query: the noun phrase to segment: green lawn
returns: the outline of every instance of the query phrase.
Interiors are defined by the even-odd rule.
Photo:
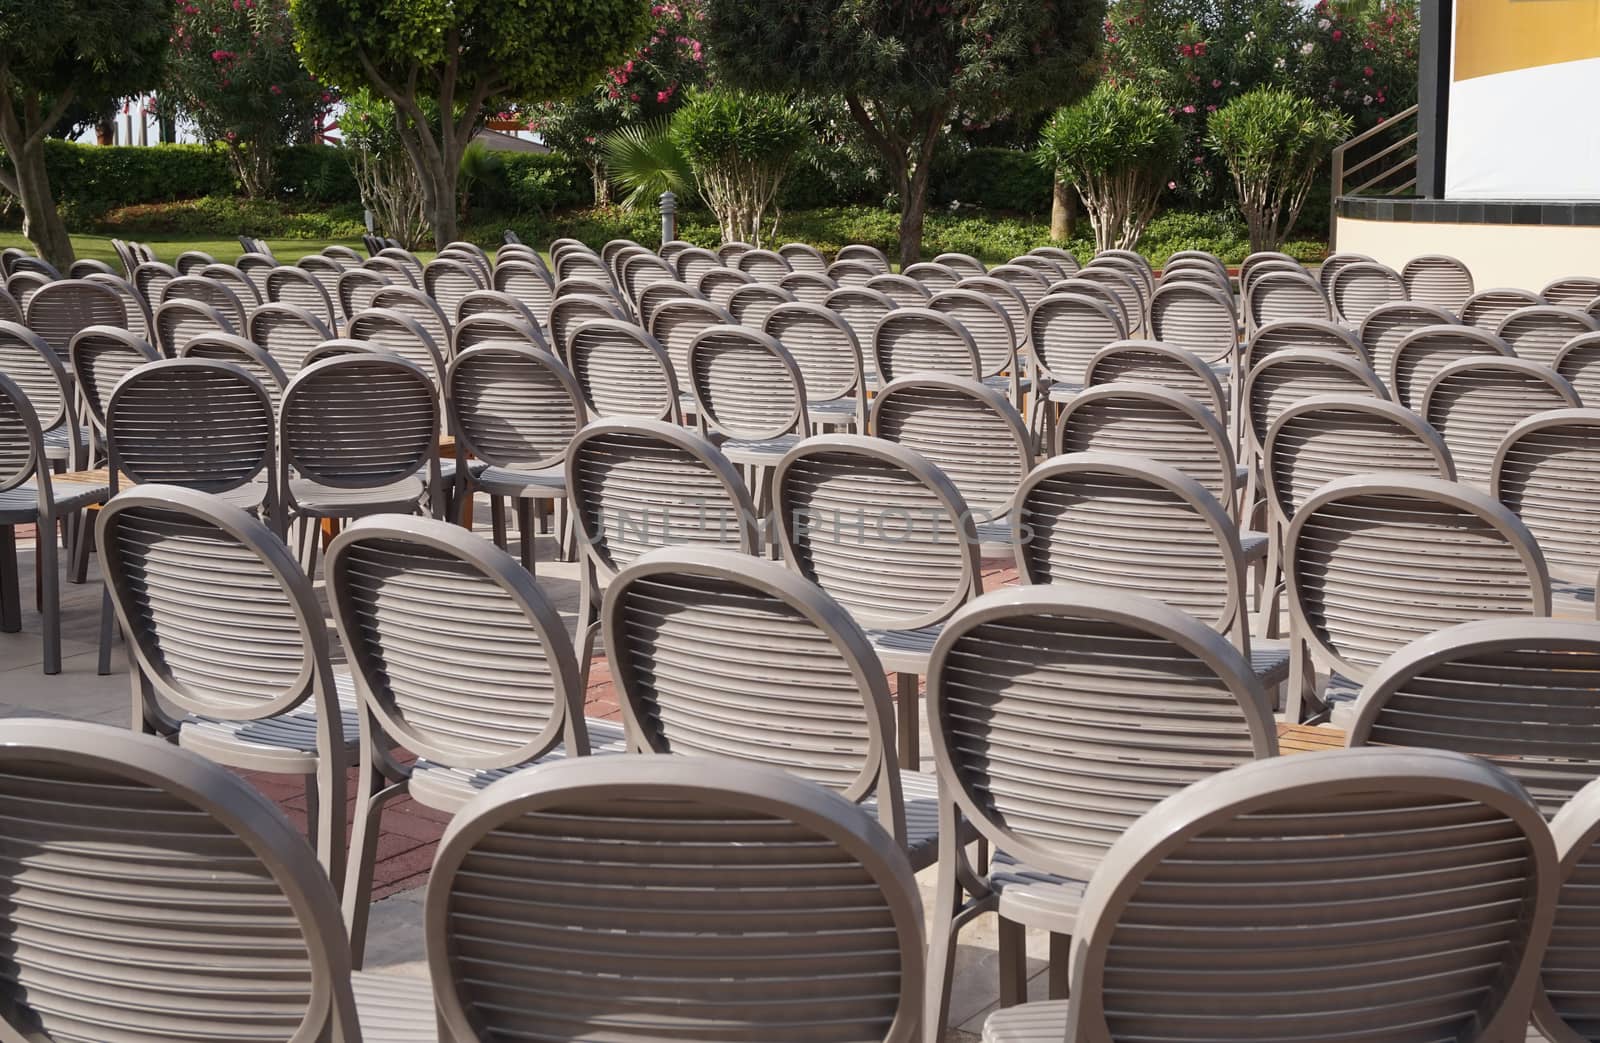
[[[225,263],[233,263],[242,252],[236,239],[193,238],[193,239],[142,240],[154,250],[159,260],[171,263],[181,252],[198,249]],[[97,259],[117,267],[119,263],[111,244],[111,236],[71,235],[77,257]],[[267,239],[275,256],[284,261],[293,261],[305,255],[318,252],[331,241],[296,239]],[[0,249],[15,246],[33,252],[32,244],[19,232],[0,231]],[[331,240],[349,246],[365,255],[361,240]]]

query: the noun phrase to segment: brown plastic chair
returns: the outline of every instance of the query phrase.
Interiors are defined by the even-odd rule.
[[[0,320],[21,325],[23,321],[22,305],[0,285]]]
[[[553,274],[557,282],[573,277],[598,279],[610,283],[612,278],[612,273],[601,257],[586,247],[579,247],[561,251],[559,255],[552,251],[554,266]]]
[[[1513,357],[1510,347],[1497,335],[1479,328],[1459,325],[1424,327],[1405,336],[1396,347],[1384,377],[1396,401],[1410,409],[1419,410],[1424,392],[1440,370],[1451,363],[1466,359],[1495,359]]]
[[[807,244],[795,242],[782,245],[777,251],[789,264],[792,272],[808,273],[821,275],[825,274],[828,262],[824,255],[814,247]]]
[[[1368,255],[1349,252],[1336,252],[1326,257],[1318,268],[1317,275],[1320,286],[1329,299],[1333,301],[1333,288],[1339,273],[1346,268],[1356,264],[1376,263],[1374,258]]]
[[[263,303],[263,295],[243,272],[234,266],[226,264],[209,264],[202,267],[195,273],[200,277],[219,283],[233,292],[248,311]]]
[[[764,249],[752,249],[742,253],[734,260],[734,267],[763,283],[774,284],[793,270],[789,262],[779,254],[773,251]]]
[[[161,358],[160,354],[146,342],[129,331],[121,328],[96,326],[87,328],[74,337],[69,348],[71,371],[85,407],[90,426],[96,437],[91,444],[91,457],[96,455],[94,441],[103,446],[106,407],[117,382],[138,367]]]
[[[1534,999],[1533,1020],[1542,1037],[1554,1043],[1587,1043],[1594,1035],[1596,1005],[1590,984],[1595,974],[1597,949],[1594,938],[1595,885],[1600,836],[1600,784],[1590,783],[1568,802],[1550,823],[1562,871],[1555,925],[1544,954],[1540,988]]]
[[[1033,311],[1029,320],[1033,361],[1040,387],[1051,404],[1070,401],[1085,385],[1088,365],[1101,350],[1128,337],[1128,329],[1120,313],[1105,301],[1084,294],[1052,292]],[[1042,438],[1046,444],[1054,443],[1057,420],[1055,408],[1036,406],[1033,417],[1035,429],[1042,427]]]
[[[1406,301],[1409,294],[1400,274],[1387,266],[1371,260],[1355,260],[1341,266],[1324,284],[1336,320],[1348,326],[1357,327],[1375,309],[1385,304]]]
[[[1460,480],[1488,490],[1497,450],[1505,437],[1517,423],[1539,412],[1583,405],[1573,387],[1551,369],[1522,358],[1464,359],[1440,368],[1422,395],[1417,411],[1439,432],[1451,450]]]
[[[833,596],[864,627],[885,668],[896,672],[901,766],[916,771],[920,760],[917,677],[925,672],[931,650],[945,621],[963,604],[981,592],[977,536],[972,513],[954,484],[935,465],[911,449],[884,440],[851,435],[811,437],[795,446],[774,469],[772,484],[778,543],[789,565]]]
[[[189,340],[178,357],[188,359],[204,359],[228,362],[239,367],[256,379],[267,393],[274,414],[290,378],[276,360],[259,346],[244,338],[225,334],[203,334]]]
[[[1243,412],[1248,420],[1247,427],[1252,462],[1259,459],[1269,428],[1284,409],[1305,398],[1328,394],[1355,395],[1366,394],[1378,399],[1388,399],[1387,390],[1370,368],[1346,356],[1315,349],[1291,349],[1275,352],[1260,360],[1245,378]],[[1254,473],[1246,496],[1246,503],[1254,503]]]
[[[600,319],[583,322],[572,330],[567,365],[577,382],[589,412],[596,417],[631,417],[682,422],[682,397],[667,351],[656,338],[623,320]]]
[[[691,383],[688,365],[690,346],[701,333],[715,326],[737,325],[737,321],[725,306],[705,299],[685,299],[663,303],[656,311],[649,328],[650,334],[663,346],[671,360],[674,378],[687,395]],[[766,287],[757,287],[758,292]]]
[[[178,271],[172,266],[157,261],[146,261],[138,265],[131,275],[130,280],[153,311],[163,302],[166,287],[173,280],[179,277]]]
[[[389,286],[381,289],[374,294],[372,308],[397,311],[418,323],[441,351],[447,350],[452,341],[453,324],[436,301],[421,290],[400,286]]]
[[[255,289],[258,300],[266,301],[266,276],[274,268],[278,266],[274,259],[261,254],[247,253],[241,255],[235,262],[234,267],[243,274]],[[151,301],[152,306],[159,302]]]
[[[773,337],[790,353],[801,376],[806,394],[806,410],[812,424],[853,427],[864,431],[866,423],[866,403],[861,349],[853,331],[840,315],[820,305],[796,302],[780,305],[765,318],[764,332]]]
[[[833,291],[839,288],[837,283],[826,275],[824,271],[796,270],[779,281],[778,286],[794,295],[797,301],[822,306]]]
[[[453,323],[458,315],[459,302],[470,292],[486,288],[476,267],[466,261],[444,257],[439,257],[425,265],[423,276],[423,289],[438,305],[448,320]]]
[[[652,283],[642,289],[637,302],[637,312],[640,326],[649,330],[655,314],[661,306],[671,300],[688,299],[701,299],[697,291],[680,282],[674,281],[662,281]]]
[[[1571,383],[1582,397],[1600,402],[1600,333],[1581,335],[1572,339],[1562,350],[1553,363],[1552,368]]]
[[[55,280],[44,274],[34,271],[16,271],[5,280],[5,287],[9,296],[13,297],[25,310],[29,301],[38,290]]]
[[[980,377],[985,384],[1007,395],[1016,408],[1022,409],[1024,389],[1031,388],[1031,382],[1022,379],[1017,350],[1028,337],[1026,308],[1019,310],[1015,298],[995,286],[985,291],[981,280],[964,280],[965,285],[936,294],[926,302],[925,308],[953,318],[971,335],[978,352]],[[912,310],[902,304],[900,311]]]
[[[319,345],[335,338],[335,330],[306,309],[287,303],[269,303],[257,308],[251,315],[245,335],[268,353],[291,378],[304,366],[307,354]]]
[[[933,865],[937,850],[937,793],[932,775],[900,771],[895,751],[894,712],[883,668],[864,633],[841,606],[819,588],[779,564],[720,548],[676,547],[652,551],[621,572],[606,592],[603,620],[609,664],[634,752],[717,757],[776,766],[831,790],[867,810],[906,851],[914,871]],[[784,681],[778,690],[750,681],[774,674]]]
[[[998,590],[970,604],[950,621],[933,652],[928,681],[928,714],[940,794],[939,870],[929,929],[931,944],[925,1018],[931,1040],[941,1038],[958,931],[975,916],[991,909],[999,916],[1000,1003],[1008,1007],[1022,1000],[1024,927],[1031,926],[1051,933],[1051,998],[1062,995],[1065,941],[1075,934],[1085,885],[1122,833],[1162,799],[1232,765],[1277,754],[1276,731],[1265,696],[1242,655],[1220,635],[1185,613],[1152,599],[1097,588],[1051,585]],[[953,827],[963,817],[996,852],[988,867],[969,863]]]
[[[701,277],[709,271],[724,266],[717,254],[699,247],[691,247],[678,253],[673,261],[673,265],[681,281],[692,286],[697,286]]]
[[[126,320],[119,324],[148,342],[152,341],[152,313],[150,307],[135,287],[128,281],[118,276],[96,272],[86,276],[86,281],[112,289],[122,301]],[[0,306],[0,313],[4,312],[4,308]]]
[[[1319,350],[1341,355],[1370,368],[1371,358],[1362,342],[1353,331],[1327,320],[1313,319],[1283,319],[1261,325],[1250,337],[1242,350],[1241,369],[1245,375],[1273,353],[1290,350]]]
[[[216,263],[216,258],[207,252],[196,250],[188,250],[178,254],[173,264],[182,276],[199,276],[200,272],[206,267]]]
[[[1502,320],[1495,331],[1511,348],[1518,357],[1552,367],[1566,345],[1579,336],[1600,330],[1600,321],[1575,308],[1552,305],[1537,305],[1513,311]]]
[[[1298,260],[1285,253],[1274,251],[1257,251],[1246,256],[1238,267],[1241,296],[1248,289],[1248,285],[1252,279],[1263,273],[1278,270],[1300,271],[1308,275],[1310,274]]]
[[[1080,266],[1078,259],[1072,252],[1058,247],[1044,246],[1046,247],[1037,247],[1029,251],[1030,255],[1045,257],[1053,260],[1062,267],[1069,274],[1078,270]]]
[[[864,287],[878,276],[887,273],[887,269],[872,261],[856,258],[842,257],[831,263],[825,274],[840,286]]]
[[[631,326],[635,325],[613,297],[588,294],[574,294],[556,299],[550,309],[549,329],[551,345],[569,367],[573,367],[572,345],[573,333],[581,325],[598,320],[619,322]]]
[[[1248,284],[1243,295],[1245,315],[1249,329],[1258,329],[1272,322],[1287,319],[1332,321],[1333,316],[1329,302],[1314,278],[1300,270],[1266,271]]]
[[[59,720],[21,719],[0,723],[0,812],[8,822],[3,848],[4,884],[10,903],[0,934],[8,956],[5,1032],[15,1039],[226,1039],[260,1041],[361,1039],[335,889],[285,815],[231,771],[156,739],[101,725]]]
[[[87,464],[87,452],[92,446],[78,424],[79,411],[75,402],[75,382],[70,368],[70,347],[67,365],[41,336],[19,324],[0,321],[0,372],[15,382],[32,407],[42,432],[44,459],[51,469],[76,469]]]
[[[1363,687],[1346,743],[1352,747],[1373,745],[1452,750],[1489,759],[1522,783],[1548,819],[1600,774],[1600,636],[1591,621],[1529,619],[1471,621],[1423,637],[1395,652]]]
[[[1083,896],[1071,952],[1070,1003],[1031,1003],[989,1016],[983,1043],[1094,1043],[1153,1038],[1172,1041],[1346,1039],[1475,1043],[1523,1039],[1556,904],[1558,865],[1553,845],[1536,809],[1513,780],[1482,761],[1442,751],[1342,750],[1275,759],[1222,772],[1159,804],[1129,829],[1105,857]]]
[[[1457,324],[1454,314],[1434,305],[1406,301],[1383,304],[1370,311],[1360,325],[1359,338],[1368,355],[1373,371],[1387,384],[1391,373],[1394,354],[1401,341],[1412,332],[1431,326]]]
[[[1069,268],[1054,257],[1030,253],[1012,257],[1006,265],[1021,267],[1037,273],[1049,284],[1068,277]],[[1070,270],[1075,272],[1078,266],[1073,266]]]
[[[542,324],[548,324],[549,309],[554,299],[554,285],[549,273],[542,265],[515,256],[497,263],[492,275],[492,288],[510,294],[522,302]]]
[[[971,276],[980,276],[985,274],[987,269],[983,262],[971,255],[957,252],[947,252],[935,256],[932,263],[943,265],[960,273],[963,278]]]
[[[869,245],[856,243],[842,246],[836,254],[836,261],[843,260],[866,264],[881,273],[887,273],[892,269],[887,255],[880,249]]]
[[[1549,616],[1551,601],[1548,567],[1531,532],[1512,512],[1477,488],[1408,472],[1375,472],[1333,480],[1325,485],[1296,510],[1285,537],[1285,576],[1291,620],[1290,698],[1286,711],[1288,721],[1298,722],[1308,698],[1305,677],[1312,663],[1328,664],[1333,674],[1319,703],[1342,713],[1358,689],[1393,652],[1419,637],[1468,620],[1497,617]]]
[[[1490,494],[1517,514],[1536,537],[1554,576],[1589,588],[1600,569],[1600,408],[1554,409],[1529,415],[1511,428],[1496,450],[1490,474]]]
[[[436,343],[428,331],[409,314],[385,308],[371,308],[352,318],[345,327],[345,338],[370,344],[410,361],[420,367],[436,387],[444,388],[444,370],[451,345]]]
[[[84,280],[67,279],[48,283],[30,297],[24,308],[25,325],[48,344],[64,365],[70,363],[70,342],[75,335],[90,326],[106,326],[128,328],[128,315],[121,296],[108,286]]]
[[[551,600],[512,557],[456,525],[428,519],[383,514],[355,522],[329,545],[326,568],[331,611],[350,661],[363,719],[360,765],[344,903],[354,964],[363,962],[374,863],[384,808],[404,796],[428,808],[453,815],[493,782],[529,764],[554,756],[623,751],[625,736],[617,724],[584,719],[578,664],[567,630]],[[399,764],[390,751],[397,746],[417,756],[412,764]]]
[[[1047,295],[1050,286],[1059,276],[1050,279],[1032,267],[1008,263],[990,269],[984,278],[1007,286],[1024,304],[1020,311],[1008,307],[1018,328],[1025,329],[1028,311]],[[988,286],[987,282],[980,285]]]
[[[519,313],[497,312],[486,312],[467,316],[456,324],[453,330],[454,342],[450,353],[452,358],[470,348],[493,342],[509,342],[546,351],[551,349],[536,323],[531,323]]]
[[[161,304],[176,300],[188,300],[206,305],[216,310],[225,317],[231,332],[237,332],[246,328],[249,313],[249,309],[230,286],[195,275],[184,275],[170,281],[162,291]],[[269,299],[273,285],[269,280]],[[273,275],[277,274],[279,270],[275,269]]]
[[[680,285],[676,271],[662,258],[648,251],[631,257],[622,263],[620,270],[620,284],[630,298],[637,306],[644,291],[650,286],[665,283]]]
[[[1138,275],[1124,267],[1102,263],[1091,263],[1073,275],[1071,282],[1078,283],[1087,282],[1102,286],[1118,298],[1127,325],[1128,337],[1140,335],[1146,326],[1146,288]]]
[[[309,836],[314,838],[318,860],[333,882],[343,880],[347,769],[353,765],[358,726],[355,708],[344,701],[330,663],[323,614],[311,584],[281,540],[259,521],[207,493],[173,486],[145,485],[122,492],[99,511],[97,531],[107,586],[128,643],[134,730],[163,737],[219,763],[241,770],[297,775],[305,778]]]
[[[502,291],[487,289],[470,290],[457,302],[453,325],[457,327],[469,318],[484,315],[511,315],[536,328],[540,325],[539,319],[513,295]]]
[[[1150,303],[1150,339],[1173,345],[1187,350],[1209,363],[1232,367],[1238,364],[1238,329],[1232,302],[1222,291],[1209,286],[1178,281],[1164,283],[1155,290]]]
[[[883,274],[874,277],[863,285],[867,288],[882,293],[896,302],[898,307],[925,307],[932,294],[931,290],[918,281],[903,275]]]
[[[1566,306],[1581,310],[1586,309],[1596,298],[1600,298],[1600,277],[1575,275],[1555,279],[1541,290],[1539,295],[1551,305]]]
[[[1220,419],[1228,418],[1231,394],[1219,380],[1217,372],[1197,355],[1180,347],[1156,341],[1122,340],[1103,347],[1089,360],[1084,373],[1087,388],[1112,383],[1154,384],[1180,392],[1199,402]]]
[[[806,403],[807,393],[803,377],[794,357],[773,336],[740,326],[713,326],[696,335],[687,354],[689,381],[702,431],[709,431],[723,455],[746,471],[746,484],[754,493],[758,510],[765,511],[767,469],[810,432],[811,423]]]
[[[743,286],[756,284],[757,280],[752,276],[732,268],[716,268],[703,273],[694,285],[698,292],[708,300],[721,307],[726,308],[734,291]]]
[[[901,274],[920,283],[932,293],[936,293],[955,288],[966,274],[944,264],[931,262],[920,262],[906,267]]]
[[[1401,273],[1410,301],[1437,307],[1457,315],[1474,293],[1474,281],[1470,271],[1459,259],[1447,255],[1433,254],[1413,258],[1403,266]]]
[[[158,346],[165,357],[176,358],[184,347],[194,336],[213,333],[236,334],[245,327],[235,325],[222,311],[202,301],[190,298],[174,297],[162,303],[154,312],[154,326]]]
[[[541,1034],[569,1040],[592,1036],[600,1025],[618,1043],[671,1038],[753,1043],[782,1039],[839,1039],[910,1043],[918,1038],[923,964],[920,900],[906,859],[867,813],[829,792],[779,770],[703,758],[615,757],[576,760],[503,779],[464,808],[446,832],[434,864],[425,916],[441,1039],[474,1040]],[[548,857],[504,863],[504,844],[549,851]],[[410,1003],[414,1018],[427,1019],[433,1006],[420,983]],[[513,893],[538,894],[547,902],[513,902],[490,878],[501,874]],[[569,939],[558,947],[529,946],[522,940],[554,931]],[[704,855],[686,863],[673,853],[690,848]],[[557,982],[559,990],[523,987],[526,982]],[[736,913],[722,902],[731,894],[743,895]],[[708,911],[718,922],[718,931],[706,932]],[[703,847],[708,828],[716,832],[713,846]]]
[[[824,306],[840,315],[851,328],[863,350],[868,389],[876,388],[878,381],[875,359],[870,349],[878,323],[887,315],[898,308],[894,301],[884,295],[861,286],[842,286],[826,299]]]
[[[1464,324],[1493,332],[1508,315],[1521,308],[1549,303],[1541,297],[1529,291],[1515,288],[1496,288],[1477,292],[1463,304],[1459,312],[1461,320]]]
[[[726,309],[736,323],[758,331],[763,328],[766,317],[779,305],[796,302],[794,295],[771,283],[760,282],[752,285],[737,287],[729,297]]]

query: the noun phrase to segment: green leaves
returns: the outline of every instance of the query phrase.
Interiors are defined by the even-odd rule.
[[[1043,128],[1038,156],[1041,163],[1079,185],[1085,177],[1112,176],[1125,171],[1139,171],[1163,179],[1177,163],[1182,145],[1182,132],[1161,100],[1141,94],[1130,87],[1115,87],[1103,82],[1082,100],[1055,113]]]
[[[1281,89],[1261,88],[1237,97],[1211,116],[1207,125],[1206,146],[1222,156],[1235,176],[1258,177],[1288,176],[1322,160],[1330,151],[1351,133],[1351,120],[1336,110],[1318,105],[1315,101]]]
[[[695,92],[673,119],[673,133],[679,147],[695,169],[726,163],[786,164],[808,140],[810,132],[807,122],[788,98],[733,89],[719,88]]]
[[[624,127],[604,138],[605,168],[609,175],[629,193],[622,202],[625,207],[650,206],[663,192],[671,190],[686,207],[695,189],[692,170],[688,160],[679,147],[669,118],[661,118]]]

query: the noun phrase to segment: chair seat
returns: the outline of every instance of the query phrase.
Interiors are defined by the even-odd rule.
[[[1009,392],[1011,385],[1011,378],[1003,373],[983,378],[982,383],[987,387],[1004,392]],[[1030,391],[1032,387],[1032,378],[1019,377],[1018,384],[1020,390],[1024,392]]]
[[[865,633],[886,669],[893,672],[922,674],[926,672],[933,647],[942,631],[942,623],[915,630],[883,630],[867,629]]]
[[[978,541],[982,548],[1003,548],[1009,554],[1015,528],[1013,518],[1008,515],[1001,518],[976,523],[975,528]]]
[[[72,438],[67,424],[64,422],[42,433],[42,441],[46,459],[53,461],[70,459],[72,455]],[[87,431],[79,428],[77,441],[79,449],[86,449],[88,445]]]
[[[936,776],[923,772],[904,771],[900,773],[902,797],[906,824],[906,851],[913,871],[918,872],[936,863],[938,851],[938,793]],[[861,802],[862,809],[877,821],[879,813],[876,797],[871,797]]]
[[[994,1011],[985,1021],[982,1037],[983,1043],[1060,1043],[1065,1037],[1070,1000],[1031,1002]]]
[[[1087,882],[1063,876],[1028,866],[1002,851],[995,851],[989,877],[991,886],[999,898],[999,913],[1004,918],[1061,934],[1070,934],[1074,931]]]
[[[1336,673],[1330,676],[1327,684],[1320,695],[1329,712],[1329,723],[1348,732],[1355,721],[1357,701],[1362,687],[1362,683]]]
[[[457,474],[457,463],[454,457],[444,455],[440,462],[441,478],[443,482],[448,483],[453,482]],[[489,465],[484,461],[474,459],[467,462],[467,473],[474,478],[483,473]],[[420,479],[426,481],[426,468],[417,474]]]
[[[194,715],[181,719],[178,733],[179,745],[219,762],[249,769],[290,774],[306,774],[315,770],[317,759],[318,713],[310,698],[291,711],[275,717],[253,720],[228,720]],[[344,747],[354,751],[359,740],[360,722],[358,703],[352,679],[337,673],[335,679]]]
[[[1262,558],[1266,555],[1268,544],[1268,537],[1266,533],[1254,530],[1242,530],[1239,534],[1240,545],[1243,557],[1247,562]]]
[[[475,476],[475,481],[480,491],[493,495],[542,499],[566,498],[567,490],[564,468],[557,467],[536,471],[521,471],[510,468],[488,466]]]
[[[760,465],[774,462],[785,454],[801,440],[800,435],[789,434],[772,439],[757,440],[731,439],[721,443],[718,447],[725,457],[732,463],[738,465]]]
[[[267,497],[268,485],[264,480],[247,482],[240,486],[217,493],[218,498],[230,505],[249,512],[258,512]]]
[[[1083,389],[1082,385],[1073,383],[1059,382],[1050,385],[1046,397],[1052,402],[1063,403],[1068,402],[1081,393]]]
[[[1284,682],[1288,676],[1291,654],[1288,642],[1259,638],[1251,638],[1251,669],[1264,688],[1269,689]]]
[[[411,513],[426,491],[426,482],[414,476],[409,476],[398,481],[382,486],[354,489],[332,487],[307,479],[290,480],[289,487],[291,498],[299,514],[323,517],[356,517],[379,513]]]
[[[369,1043],[438,1043],[438,1024],[430,978],[403,975],[392,972],[357,971],[352,974],[352,985],[363,1039]]]
[[[38,515],[38,489],[30,483],[0,492],[0,524],[8,525],[34,522]],[[109,486],[105,484],[92,485],[72,483],[53,483],[54,507],[57,516],[79,510],[92,504],[104,503],[109,494]]]
[[[837,421],[843,419],[855,419],[858,414],[858,401],[853,397],[818,401],[807,401],[807,410],[812,420]]]
[[[413,766],[409,786],[409,795],[420,804],[434,809],[453,813],[492,783],[528,766],[524,764],[495,769],[452,768],[419,759]],[[591,754],[600,755],[628,752],[624,728],[616,722],[586,718]],[[564,749],[559,747],[532,763],[541,764],[566,757]]]

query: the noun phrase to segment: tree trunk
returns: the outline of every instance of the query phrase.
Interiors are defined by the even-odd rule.
[[[34,245],[38,255],[65,273],[75,259],[75,253],[63,221],[54,203],[46,169],[44,143],[41,139],[31,147],[9,153],[18,184],[20,200],[24,213],[23,233]]]
[[[421,173],[428,204],[429,220],[434,233],[436,250],[458,239],[457,180],[454,169],[445,164],[430,164]]]
[[[920,261],[926,209],[929,174],[926,164],[920,164],[909,180],[908,186],[901,199],[901,217],[899,226],[900,264],[902,269]]]
[[[1053,183],[1052,205],[1050,229],[1050,238],[1058,244],[1064,244],[1072,238],[1075,215],[1075,192],[1068,183],[1057,177]]]
[[[611,195],[611,186],[607,171],[603,164],[595,163],[590,168],[593,187],[594,201],[595,206],[600,207],[609,206],[612,200]]]

